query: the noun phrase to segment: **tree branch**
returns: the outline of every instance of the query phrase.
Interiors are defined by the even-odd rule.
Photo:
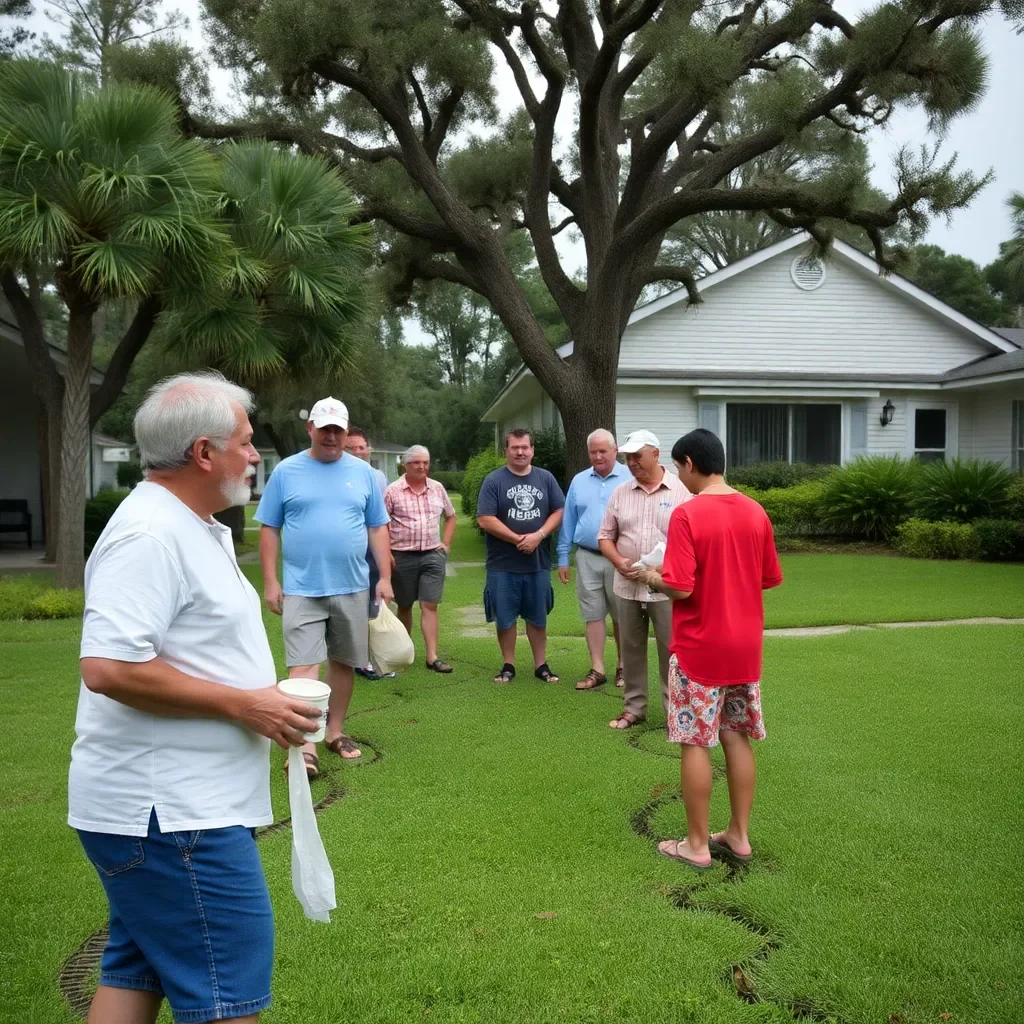
[[[662,281],[675,281],[680,283],[686,288],[689,304],[698,304],[703,301],[693,274],[690,268],[665,265],[654,265],[638,275],[638,284],[642,287]]]
[[[426,99],[414,73],[410,70],[408,73],[408,78],[412,86],[412,90],[421,115],[423,128],[422,137],[425,144],[431,133],[433,122]]]
[[[140,304],[131,323],[119,342],[107,367],[101,385],[91,394],[90,407],[90,427],[94,427],[123,391],[131,368],[136,357],[150,336],[161,309],[161,301],[155,296],[148,296]]]
[[[426,138],[425,147],[430,158],[436,163],[442,146],[446,138],[453,118],[464,94],[463,87],[453,87],[439,105],[432,129]]]

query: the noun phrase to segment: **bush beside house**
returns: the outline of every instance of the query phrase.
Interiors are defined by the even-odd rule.
[[[449,494],[462,494],[464,471],[454,470],[439,470],[430,472],[431,478],[443,485]],[[404,466],[399,468],[404,472]]]
[[[503,455],[495,451],[493,447],[488,447],[474,456],[467,462],[463,477],[462,501],[463,511],[470,519],[475,520],[478,497],[483,481],[490,472],[505,465],[506,461]]]
[[[764,506],[779,537],[806,536],[831,536],[888,542],[905,555],[920,557],[1009,561],[1024,560],[1024,477],[992,463],[962,459],[923,465],[897,457],[874,456],[858,459],[839,469],[832,468],[824,478],[764,489],[747,486],[737,487]],[[787,480],[786,472],[770,462],[734,473],[729,481],[736,485],[736,478],[766,481]],[[792,479],[802,479],[799,469]]]

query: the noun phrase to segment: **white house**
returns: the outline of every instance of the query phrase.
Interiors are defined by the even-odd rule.
[[[42,510],[42,481],[39,454],[39,408],[20,333],[4,300],[0,297],[0,499],[27,499],[32,517],[33,543],[42,541],[44,525]],[[130,449],[121,442],[93,431],[86,477],[87,496],[94,496],[102,488],[116,486],[117,463],[130,460]],[[65,360],[63,351],[53,346],[52,353],[58,369],[63,372]],[[93,384],[98,385],[103,378],[97,370],[93,375]]]
[[[634,310],[621,341],[615,429],[620,438],[633,429],[650,428],[662,442],[662,459],[667,462],[675,439],[699,425],[722,436],[730,467],[775,460],[841,464],[860,454],[891,453],[923,459],[980,458],[1024,470],[1024,330],[984,328],[898,275],[884,276],[873,259],[839,240],[827,262],[813,258],[807,235],[797,234],[698,281],[702,303],[690,306],[684,289],[675,290]],[[527,368],[522,367],[493,401],[482,420],[495,423],[496,437],[515,425],[538,429],[559,425],[558,411]],[[571,342],[558,352],[571,361]]]

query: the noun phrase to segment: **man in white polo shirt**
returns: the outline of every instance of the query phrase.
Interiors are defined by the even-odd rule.
[[[255,1020],[269,1002],[274,935],[269,896],[254,841],[254,827],[273,822],[269,788],[269,740],[284,746],[302,744],[302,733],[314,729],[320,712],[277,691],[275,666],[262,622],[260,598],[237,567],[229,530],[213,519],[213,513],[248,500],[250,475],[259,457],[251,443],[250,393],[212,372],[172,377],[153,388],[136,414],[135,432],[146,477],[121,504],[100,537],[86,567],[80,693],[69,779],[69,819],[98,873],[110,903],[110,934],[89,1019],[94,1024],[153,1024],[165,997],[177,1021]]]

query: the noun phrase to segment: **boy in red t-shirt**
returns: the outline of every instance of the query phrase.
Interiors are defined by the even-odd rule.
[[[747,830],[754,795],[755,765],[750,739],[765,739],[759,692],[764,619],[762,590],[781,585],[782,577],[770,521],[761,506],[724,483],[725,452],[717,435],[699,428],[679,439],[671,451],[681,481],[697,497],[672,511],[662,571],[642,569],[639,576],[650,587],[673,599],[670,651],[668,733],[670,741],[681,743],[682,794],[687,814],[688,837],[659,843],[659,853],[702,870],[710,866],[712,850],[738,861],[748,862],[752,853]],[[712,768],[708,750],[721,740],[725,754],[732,819],[724,831],[709,836],[709,809],[712,786]]]

